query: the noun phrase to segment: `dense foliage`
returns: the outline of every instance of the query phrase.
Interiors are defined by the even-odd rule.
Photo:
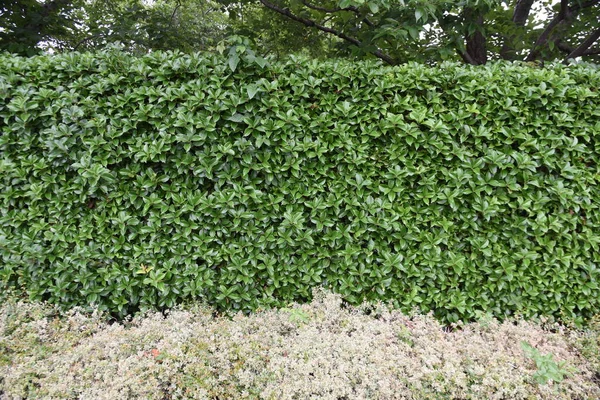
[[[32,55],[40,51],[38,44],[42,41],[68,34],[70,25],[67,21],[69,13],[73,10],[73,2],[69,0],[53,0],[49,1],[27,0],[3,0],[0,4],[0,51],[6,51],[26,55]]]
[[[316,291],[311,303],[230,318],[214,315],[212,308],[195,304],[189,308],[171,310],[165,314],[150,312],[120,323],[108,322],[104,313],[87,314],[75,309],[65,313],[47,304],[9,301],[0,302],[0,390],[5,399],[79,399],[112,400],[117,398],[157,400],[172,399],[361,399],[393,400],[406,399],[459,399],[564,400],[600,398],[597,376],[600,372],[600,322],[592,320],[585,331],[577,331],[558,324],[538,323],[510,318],[501,323],[487,318],[452,331],[428,315],[404,315],[381,306],[348,307],[338,296]]]
[[[434,63],[457,61],[475,65],[501,59],[541,63],[558,60],[568,63],[571,59],[593,62],[600,61],[599,37],[600,0],[439,0],[201,0],[4,0],[0,5],[0,49],[29,56],[44,51],[56,52],[98,50],[119,43],[128,51],[135,54],[158,50],[178,50],[188,53],[199,51],[213,51],[225,38],[242,36],[253,42],[259,53],[278,57],[303,54],[316,58],[378,58],[393,65],[409,62]]]
[[[504,63],[474,68],[449,63],[435,69],[415,64],[390,68],[371,63],[315,63],[296,59],[269,65],[242,56],[236,63],[215,57],[157,52],[138,58],[110,51],[29,58],[0,56],[0,280],[6,285],[24,288],[30,296],[66,306],[95,304],[120,315],[154,307],[170,307],[183,299],[200,298],[222,310],[247,310],[308,299],[314,286],[330,287],[352,303],[383,298],[406,310],[417,307],[450,322],[488,312],[500,317],[515,313],[583,318],[599,311],[600,205],[597,138],[600,131],[600,71],[584,66],[540,69]]]
[[[39,54],[44,48],[55,52],[64,51],[98,49],[119,43],[132,53],[143,53],[149,50],[170,50],[177,49],[188,52],[212,49],[225,35],[227,17],[219,4],[209,0],[7,0],[0,3],[0,50],[25,55]]]
[[[370,54],[390,64],[404,63],[408,61],[437,62],[444,60],[460,60],[473,65],[485,64],[489,60],[520,60],[541,62],[555,60],[583,59],[587,61],[599,61],[600,50],[595,44],[600,37],[600,29],[597,22],[600,16],[600,0],[560,0],[441,0],[437,1],[419,0],[219,0],[226,3],[259,3],[276,14],[305,27],[337,38],[356,54]]]

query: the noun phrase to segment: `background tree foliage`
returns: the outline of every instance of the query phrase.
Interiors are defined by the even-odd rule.
[[[137,51],[178,49],[186,52],[211,49],[224,37],[225,27],[225,17],[218,4],[212,1],[196,0],[158,0],[148,4],[139,0],[93,0],[78,10],[79,21],[85,21],[77,36],[64,38],[66,47],[76,49],[91,49],[103,47],[110,43],[119,42],[131,49]]]
[[[317,30],[306,29],[304,25],[291,21],[284,16],[275,13],[256,2],[222,2],[228,18],[228,30],[230,34],[241,35],[251,39],[263,54],[268,54],[279,57],[292,53],[309,55],[313,57],[325,57],[329,55],[341,55],[335,53],[334,45],[338,42],[335,37],[328,36]]]
[[[69,0],[53,0],[44,2],[33,0],[3,0],[0,4],[0,49],[19,54],[32,55],[39,51],[38,44],[45,40],[50,40],[55,37],[66,35],[74,23],[68,16],[74,7],[73,2]]]
[[[97,49],[116,42],[135,52],[176,49],[186,52],[215,49],[217,44],[232,35],[248,37],[262,53],[278,56],[301,53],[315,57],[376,57],[391,65],[412,61],[434,63],[443,60],[459,60],[476,65],[498,59],[532,61],[578,58],[593,62],[599,60],[600,48],[596,43],[600,35],[600,0],[328,0],[322,1],[294,0],[52,0],[5,0],[0,7],[0,49],[23,54],[34,54],[44,47],[59,51]]]
[[[395,64],[413,60],[428,62],[457,57],[470,64],[483,64],[492,59],[524,60],[528,61],[575,58],[582,56],[591,60],[597,60],[600,49],[592,47],[600,35],[599,18],[599,0],[562,0],[558,3],[550,1],[522,0],[510,1],[482,0],[331,0],[316,2],[305,0],[259,0],[262,5],[276,13],[306,26],[337,37],[358,55],[371,54],[391,64]]]
[[[220,5],[213,1],[197,0],[158,0],[150,2],[141,0],[57,0],[42,2],[31,0],[26,2],[14,1],[0,7],[1,16],[0,25],[4,30],[0,37],[0,49],[25,54],[34,54],[44,48],[51,48],[56,51],[83,50],[100,49],[111,43],[120,43],[131,51],[140,52],[175,49],[187,52],[212,49],[225,36],[227,17]]]

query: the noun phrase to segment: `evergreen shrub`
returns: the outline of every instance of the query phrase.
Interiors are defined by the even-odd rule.
[[[412,64],[392,68],[369,62],[319,62],[296,59],[264,66],[240,62],[233,71],[226,58],[158,52],[139,57],[113,51],[32,57],[0,55],[0,279],[4,287],[20,287],[31,296],[67,307],[93,304],[120,315],[153,308],[168,308],[187,299],[200,299],[222,310],[251,310],[310,299],[313,287],[329,287],[353,304],[368,300],[387,300],[404,310],[433,311],[438,318],[450,322],[490,313],[500,318],[516,313],[584,319],[600,310],[600,217],[599,202],[600,71],[591,66],[552,66],[541,70],[525,65],[495,63],[477,68],[449,63],[436,67]]]

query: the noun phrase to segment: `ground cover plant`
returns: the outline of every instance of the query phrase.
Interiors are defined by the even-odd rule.
[[[497,317],[547,315],[580,323],[599,311],[598,270],[600,234],[598,154],[600,72],[592,66],[550,66],[541,70],[528,65],[496,63],[477,68],[453,64],[430,67],[414,64],[388,68],[376,63],[316,62],[293,58],[283,63],[269,63],[240,46],[228,57],[156,52],[139,58],[116,51],[22,58],[0,54],[0,277],[3,287],[19,288],[36,300],[47,300],[64,308],[93,305],[122,317],[140,310],[170,308],[183,301],[196,298],[221,310],[244,311],[308,300],[314,287],[328,287],[352,304],[383,299],[406,312],[416,308],[448,323],[489,313]]]
[[[582,332],[568,329],[557,324],[529,322],[512,318],[501,323],[492,318],[447,329],[430,315],[405,315],[382,304],[369,303],[358,307],[344,307],[339,295],[318,291],[311,303],[289,305],[287,310],[262,310],[247,316],[239,314],[232,318],[215,317],[213,308],[197,304],[169,311],[166,316],[152,311],[121,323],[108,323],[102,313],[87,314],[75,309],[65,314],[48,304],[7,301],[0,306],[0,395],[3,399],[44,398],[110,399],[118,398],[169,399],[192,398],[209,399],[483,399],[596,399],[600,397],[598,358],[581,357],[587,351],[598,351],[587,340],[600,332],[597,328]]]

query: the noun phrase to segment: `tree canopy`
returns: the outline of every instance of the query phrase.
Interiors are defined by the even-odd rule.
[[[38,45],[42,41],[65,35],[72,25],[69,15],[73,8],[73,2],[69,0],[54,0],[42,2],[35,0],[4,0],[0,5],[0,50],[5,50],[15,53],[30,55],[35,53],[39,50]]]
[[[155,0],[150,2],[142,0],[10,0],[4,5],[0,6],[0,27],[4,30],[0,34],[0,49],[23,54],[33,54],[45,48],[51,48],[55,51],[84,50],[98,49],[117,42],[132,51],[145,52],[149,50],[165,50],[176,49],[186,52],[212,49],[225,36],[228,17],[223,11],[223,6],[211,0]]]
[[[5,0],[0,7],[0,49],[23,54],[33,54],[45,48],[60,51],[97,49],[116,42],[135,52],[176,49],[186,52],[213,50],[226,38],[234,35],[249,38],[260,53],[278,56],[294,53],[302,53],[315,57],[376,57],[391,65],[412,61],[434,63],[445,60],[461,60],[468,64],[479,65],[497,59],[531,61],[582,59],[593,62],[600,60],[600,0],[266,0]]]
[[[337,37],[356,54],[371,54],[390,64],[395,64],[413,60],[427,62],[458,58],[469,64],[479,65],[495,59],[518,60],[529,61],[563,59],[582,57],[592,60],[597,60],[600,49],[592,47],[600,36],[600,0],[563,0],[556,2],[529,0],[503,1],[489,0],[328,0],[317,2],[302,0],[259,0],[262,5],[276,13],[314,30]]]

